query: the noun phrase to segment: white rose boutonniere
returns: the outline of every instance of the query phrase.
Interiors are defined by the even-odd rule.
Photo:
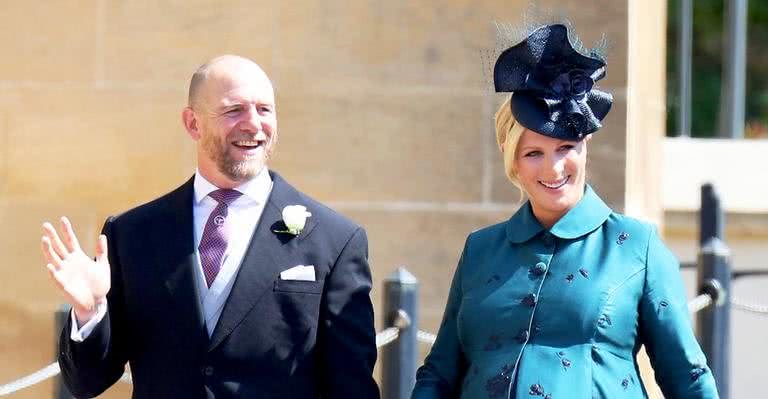
[[[290,205],[283,208],[282,215],[283,222],[287,229],[284,231],[274,231],[277,233],[286,233],[294,235],[294,236],[299,235],[306,225],[306,219],[311,216],[311,213],[307,211],[306,207],[302,205]]]

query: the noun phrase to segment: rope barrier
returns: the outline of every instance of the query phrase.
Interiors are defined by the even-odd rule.
[[[436,335],[425,331],[419,330],[417,333],[417,340],[423,343],[426,343],[431,345],[434,344],[434,343],[436,339]]]
[[[696,313],[702,310],[708,306],[712,304],[712,297],[708,294],[701,294],[688,302],[688,308],[690,313]]]
[[[731,301],[733,308],[744,311],[753,313],[762,314],[768,314],[768,306],[760,304],[753,303],[734,297]]]
[[[0,397],[9,395],[20,390],[30,387],[50,378],[57,376],[60,372],[60,368],[58,362],[53,362],[47,366],[33,373],[6,384],[0,386]],[[376,347],[380,348],[396,340],[399,335],[399,329],[396,327],[391,327],[382,331],[376,335]],[[127,371],[120,377],[119,381],[123,383],[132,384],[132,378],[130,373]]]
[[[398,338],[399,334],[399,329],[396,327],[389,327],[376,335],[376,347],[379,348],[384,346],[394,341]]]
[[[5,396],[20,390],[37,384],[60,373],[59,365],[56,361],[43,368],[27,376],[26,376],[4,385],[0,385],[0,396]]]
[[[6,384],[0,386],[0,397],[9,395],[15,392],[37,384],[45,380],[56,376],[61,372],[57,362],[54,362],[33,373]],[[768,314],[768,305],[756,304],[737,298],[733,298],[730,303],[735,309],[758,314]],[[397,327],[390,327],[376,334],[376,347],[381,348],[393,342],[398,339],[400,329]],[[701,294],[688,302],[688,308],[691,313],[699,312],[709,306],[713,303],[712,298],[709,294]],[[417,340],[422,343],[433,345],[436,339],[436,335],[427,331],[419,330],[417,333]],[[132,384],[132,379],[130,374],[127,370],[121,377],[119,381],[128,384]]]

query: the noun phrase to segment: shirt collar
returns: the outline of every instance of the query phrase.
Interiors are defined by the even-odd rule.
[[[551,234],[564,239],[572,239],[580,237],[594,230],[604,223],[610,215],[612,211],[600,198],[589,185],[586,184],[584,194],[580,201],[553,225],[549,230]],[[529,240],[541,231],[545,230],[533,214],[530,201],[527,201],[510,219],[507,224],[507,237],[513,243],[522,243]]]
[[[233,188],[242,193],[247,200],[255,202],[259,204],[265,203],[272,187],[272,181],[266,166],[257,176]],[[198,204],[202,201],[212,192],[220,188],[209,181],[196,169],[194,181],[194,187],[195,203]]]

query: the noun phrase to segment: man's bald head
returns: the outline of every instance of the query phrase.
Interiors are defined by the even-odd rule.
[[[269,79],[260,66],[250,59],[236,55],[223,55],[214,58],[205,63],[198,68],[193,75],[190,81],[188,97],[188,106],[192,108],[200,104],[200,97],[206,82],[210,77],[218,74],[225,73],[231,74],[240,71],[246,73],[252,73],[264,79],[271,86]]]
[[[212,59],[197,69],[190,83],[189,104],[182,112],[182,120],[188,133],[198,144],[198,168],[203,176],[219,188],[231,188],[253,178],[264,169],[275,147],[277,140],[277,121],[273,86],[264,71],[253,61],[240,56],[226,55]]]

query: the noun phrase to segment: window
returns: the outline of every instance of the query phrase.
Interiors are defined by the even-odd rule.
[[[691,88],[690,132],[692,137],[706,138],[719,136],[721,76],[723,59],[728,0],[689,0],[692,7]],[[746,138],[768,138],[768,40],[768,1],[760,0],[749,0],[747,14],[747,35],[745,123],[743,135]],[[679,136],[680,94],[680,60],[678,35],[680,31],[681,3],[685,0],[668,0],[667,60],[667,136]]]

